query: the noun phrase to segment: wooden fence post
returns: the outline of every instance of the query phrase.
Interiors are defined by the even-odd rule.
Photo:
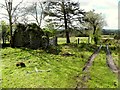
[[[78,43],[79,45],[80,40],[78,37]]]

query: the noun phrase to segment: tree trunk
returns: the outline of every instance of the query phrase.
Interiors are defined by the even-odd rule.
[[[95,34],[96,30],[96,26],[93,26],[93,39],[95,44],[97,44],[97,40]]]
[[[2,37],[3,42],[3,46],[5,43],[5,39],[6,38]]]
[[[66,43],[70,43],[69,32],[67,28],[68,27],[67,24],[66,12],[64,2],[62,2],[63,6],[64,14],[64,21],[65,25],[66,37]]]
[[[13,43],[12,30],[12,23],[11,19],[12,21],[11,17],[11,15],[9,20],[10,26],[10,47],[13,47]]]
[[[47,49],[49,46],[49,36],[50,35],[46,34],[47,40]]]
[[[78,45],[80,43],[80,39],[78,37]]]
[[[55,46],[59,45],[57,43],[58,39],[57,41],[57,36],[55,36]]]
[[[66,31],[66,43],[70,43],[69,33],[70,32]]]
[[[6,44],[6,37],[4,37],[4,44]]]
[[[95,35],[96,30],[96,26],[93,26],[93,35]]]
[[[8,2],[9,7],[8,5],[9,8],[8,13],[9,17],[9,21],[10,31],[10,47],[13,47],[13,43],[12,30],[12,17],[11,13],[12,9],[12,2]]]

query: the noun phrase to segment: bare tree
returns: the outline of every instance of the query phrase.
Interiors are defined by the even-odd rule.
[[[38,2],[33,3],[30,5],[24,8],[24,10],[23,14],[27,17],[32,16],[33,17],[32,20],[27,20],[30,21],[35,21],[40,28],[41,26],[41,25],[43,17],[43,13],[44,7],[42,2],[38,0]]]
[[[4,4],[0,3],[0,8],[2,8],[6,10],[8,12],[6,13],[0,13],[1,14],[5,17],[1,17],[4,18],[5,18],[9,20],[10,34],[10,46],[13,47],[13,39],[12,35],[13,31],[12,33],[12,27],[13,23],[14,23],[18,20],[19,16],[18,17],[18,12],[20,8],[19,9],[20,4],[24,1],[23,0],[20,2],[14,7],[13,6],[13,0],[5,0]]]

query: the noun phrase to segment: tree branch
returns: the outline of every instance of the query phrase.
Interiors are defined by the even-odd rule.
[[[9,13],[9,7],[7,3],[8,3],[7,0],[5,0],[5,6],[8,13]]]
[[[18,7],[23,1],[23,0],[21,2],[17,4],[13,10],[12,15],[13,16],[15,11],[16,11]]]
[[[0,7],[6,9],[6,6],[5,5],[0,3]]]

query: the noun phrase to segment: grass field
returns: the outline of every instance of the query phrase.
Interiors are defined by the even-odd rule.
[[[60,45],[56,47],[52,47],[51,49],[46,51],[42,50],[33,50],[25,48],[12,48],[8,47],[1,49],[2,53],[1,54],[2,58],[1,63],[2,61],[2,88],[75,88],[78,83],[81,82],[89,88],[117,88],[118,86],[118,82],[117,75],[115,74],[107,67],[106,62],[106,57],[105,48],[102,49],[97,57],[96,57],[94,62],[92,66],[87,74],[90,76],[90,80],[87,82],[82,82],[82,77],[85,73],[82,72],[82,69],[90,56],[94,51],[97,47],[97,46],[90,44],[80,43],[79,45],[75,44],[63,44],[65,41],[65,39],[59,38],[59,43]],[[117,50],[113,45],[110,49],[112,53],[112,55],[116,63],[118,62],[118,54]],[[26,67],[22,68],[20,67],[16,67],[16,63],[21,61],[26,64]],[[39,70],[46,70],[41,72],[36,72],[35,69],[36,68]],[[69,56],[63,55],[66,53],[70,53],[71,55]],[[73,42],[77,38],[72,38]],[[45,71],[49,69],[49,72]]]
[[[71,43],[78,43],[78,38],[80,39],[80,43],[88,43],[88,37],[71,37],[70,38]],[[65,44],[66,42],[66,38],[58,38],[58,44]]]

